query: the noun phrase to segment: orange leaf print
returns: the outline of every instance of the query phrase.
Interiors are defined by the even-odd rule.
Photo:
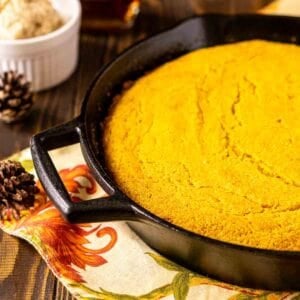
[[[70,224],[63,219],[58,211],[47,198],[46,194],[39,182],[38,185],[40,191],[36,198],[37,205],[30,214],[22,219],[17,225],[16,230],[20,230],[32,240],[30,237],[34,237],[34,241],[46,256],[47,261],[56,274],[70,280],[77,282],[85,282],[80,273],[72,267],[75,266],[83,270],[88,266],[96,267],[108,262],[100,254],[106,253],[113,248],[117,241],[117,233],[114,228],[100,224],[96,227],[90,224]],[[96,192],[96,184],[90,172],[86,166],[81,165],[71,169],[67,169],[60,171],[60,175],[64,182],[67,189],[70,193],[79,193],[80,189],[84,189],[87,193],[92,194]],[[100,239],[104,238],[105,242],[109,238],[108,242],[102,247],[98,249],[93,249],[86,247],[90,242],[88,237],[94,233]],[[81,183],[79,177],[89,182],[88,186]]]
[[[70,193],[80,193],[79,188],[84,188],[87,194],[94,194],[97,190],[96,186],[95,181],[90,172],[90,171],[86,165],[79,165],[71,169],[65,169],[60,171],[59,174],[61,177],[65,185]],[[82,177],[83,177],[89,182],[89,186],[84,185],[79,181],[74,179]]]

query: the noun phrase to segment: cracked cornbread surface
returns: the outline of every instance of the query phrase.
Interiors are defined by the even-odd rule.
[[[123,93],[113,105],[105,123],[103,142],[107,164],[119,186],[131,198],[145,208],[162,218],[193,232],[221,240],[239,244],[271,249],[300,250],[300,50],[299,46],[263,41],[248,41],[239,43],[197,50],[163,65],[137,80],[134,85]]]

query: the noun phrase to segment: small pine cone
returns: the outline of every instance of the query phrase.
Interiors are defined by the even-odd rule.
[[[34,195],[38,192],[38,188],[36,187],[33,175],[27,172],[19,162],[13,161],[7,160],[9,161],[1,161],[0,164],[0,220],[10,220],[14,219],[18,220],[20,217],[20,212],[23,210],[28,209],[34,205]]]
[[[20,120],[26,116],[33,104],[33,95],[30,89],[30,82],[26,81],[25,77],[21,74],[17,74],[17,73],[13,71],[9,71],[0,76],[0,119],[6,123],[12,123]]]

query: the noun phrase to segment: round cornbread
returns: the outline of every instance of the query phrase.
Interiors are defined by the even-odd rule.
[[[165,64],[137,80],[134,85],[120,95],[112,107],[104,125],[103,142],[106,162],[117,184],[131,199],[158,216],[195,233],[229,242],[261,248],[284,250],[300,250],[300,46],[256,40],[197,50]]]

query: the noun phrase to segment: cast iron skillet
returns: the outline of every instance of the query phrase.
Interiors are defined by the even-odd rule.
[[[142,75],[145,71],[182,54],[198,48],[248,39],[264,39],[299,44],[300,38],[300,18],[252,15],[231,16],[219,15],[206,15],[199,17],[195,17],[185,21],[173,28],[139,43],[127,50],[106,67],[101,70],[87,92],[82,108],[80,116],[70,122],[48,130],[34,136],[31,141],[31,149],[34,162],[38,175],[49,196],[65,218],[73,223],[120,220],[126,220],[136,233],[148,244],[162,254],[193,270],[220,280],[243,286],[273,290],[300,290],[300,251],[275,251],[259,249],[231,244],[192,233],[169,223],[152,214],[135,203],[121,192],[106,168],[103,158],[100,123],[104,118],[112,101],[112,95],[118,92],[122,83],[129,79],[134,79]],[[76,203],[72,203],[68,194],[47,152],[48,150],[80,142],[84,157],[98,182],[109,195],[105,198]]]

